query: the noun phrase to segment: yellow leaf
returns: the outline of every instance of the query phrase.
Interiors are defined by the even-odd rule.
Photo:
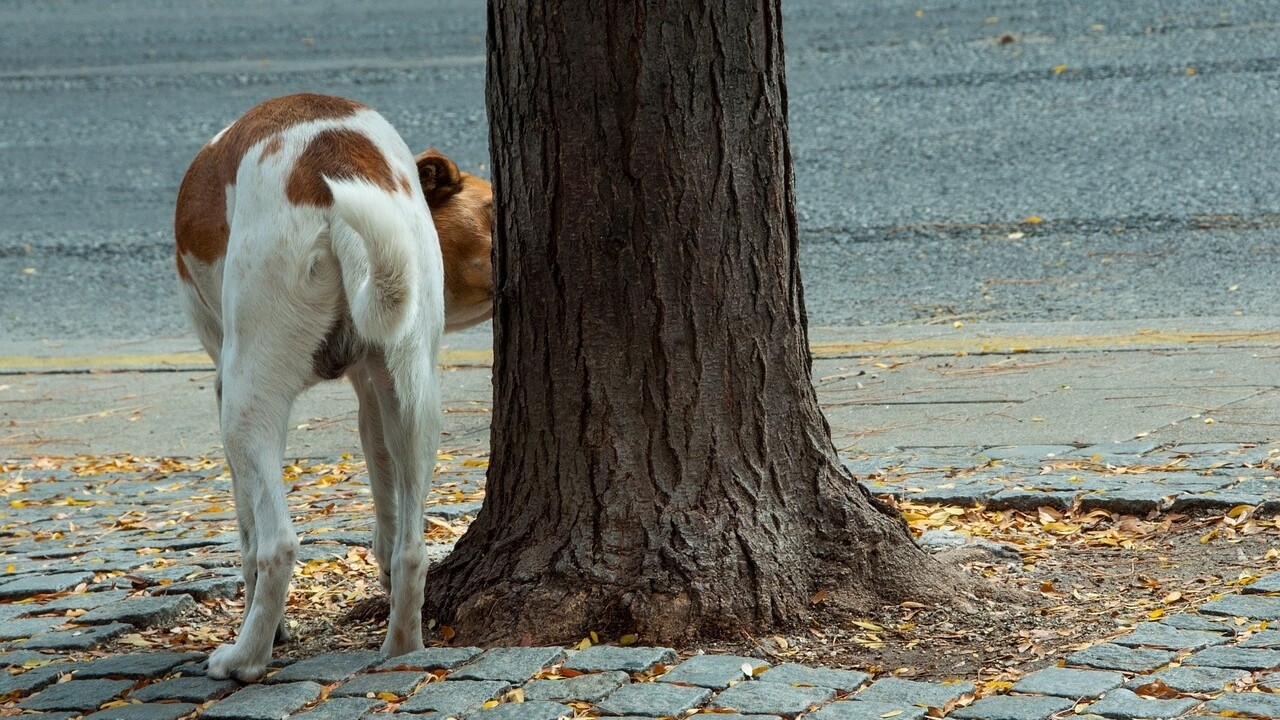
[[[484,703],[482,707],[485,709],[491,709],[498,706],[500,702],[496,700],[489,700]]]
[[[857,620],[853,620],[852,624],[863,629],[875,632],[880,632],[885,631],[883,627],[871,622]]]
[[[1227,517],[1233,518],[1237,518],[1245,513],[1253,510],[1253,506],[1245,504],[1241,504],[1233,507],[1227,514]]]
[[[1147,613],[1148,618],[1153,620],[1157,619],[1161,617],[1165,614],[1165,610],[1157,608]]]
[[[490,464],[488,460],[478,459],[468,459],[463,461],[462,466],[467,467],[486,467]]]
[[[575,649],[579,650],[583,650],[592,646],[591,638],[583,638],[580,642],[575,645]]]
[[[599,644],[599,637],[595,631],[590,631],[589,636],[593,644]]]
[[[1163,599],[1164,604],[1172,604],[1176,602],[1183,597],[1181,591],[1174,591],[1165,596]]]
[[[382,692],[380,693],[376,693],[375,697],[379,699],[383,700],[387,702],[393,702],[398,701],[399,697],[393,693],[389,692]]]
[[[1053,67],[1052,71],[1054,75],[1059,75],[1069,69],[1068,65],[1064,64],[1060,64]]]
[[[903,714],[904,710],[893,710],[880,715],[881,718],[892,718]]]
[[[627,634],[619,637],[619,645],[624,646],[628,646],[634,644],[637,640],[637,636],[633,634]]]
[[[1043,223],[1044,221],[1042,217],[1037,215],[1030,215],[1022,221],[1025,224],[1032,224],[1034,225]]]

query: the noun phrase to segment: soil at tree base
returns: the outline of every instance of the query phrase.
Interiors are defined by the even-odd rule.
[[[820,597],[808,622],[768,635],[743,634],[739,639],[677,647],[682,657],[701,651],[757,656],[773,663],[790,662],[860,670],[922,680],[1004,680],[1057,662],[1070,652],[1120,634],[1131,625],[1188,610],[1216,593],[1229,592],[1248,579],[1280,568],[1280,540],[1280,519],[1261,519],[1241,525],[1221,516],[1192,517],[1169,515],[1145,519],[1099,512],[1064,519],[1084,524],[1094,539],[1077,543],[1037,529],[1045,518],[1014,511],[987,513],[974,509],[965,513],[1006,527],[991,538],[1019,551],[1021,561],[1008,562],[977,552],[961,563],[965,572],[990,583],[997,599],[968,598],[961,604],[931,606],[908,603],[865,614],[847,613]],[[289,654],[305,657],[340,647],[353,647],[379,636],[376,632],[339,623],[337,635],[325,636],[328,619],[313,619]],[[444,643],[438,630],[429,635],[429,642]],[[470,644],[467,638],[458,636],[450,644]],[[565,645],[576,644],[583,638],[562,638]],[[959,516],[955,525],[964,528],[966,516]]]

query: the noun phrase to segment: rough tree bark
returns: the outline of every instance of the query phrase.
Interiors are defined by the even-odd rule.
[[[799,273],[779,0],[597,0],[489,0],[487,97],[496,207],[495,393],[487,497],[478,517],[453,554],[428,574],[426,613],[454,627],[467,642],[562,641],[596,630],[639,633],[644,640],[671,643],[795,623],[807,615],[814,592],[857,606],[908,599],[936,601],[954,596],[959,575],[918,551],[898,515],[863,492],[839,463],[811,383],[807,330]]]

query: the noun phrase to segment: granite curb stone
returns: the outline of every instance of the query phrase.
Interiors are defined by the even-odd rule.
[[[185,703],[147,703],[143,704],[130,704],[102,710],[86,716],[83,720],[177,720],[191,713],[196,709],[196,705]]]
[[[835,701],[812,713],[805,715],[806,720],[882,720],[888,716],[896,720],[920,720],[925,717],[926,709],[917,706],[875,701]]]
[[[1102,669],[1140,673],[1152,671],[1169,663],[1177,657],[1175,653],[1161,650],[1145,649],[1134,649],[1112,643],[1102,643],[1074,653],[1066,658],[1067,665],[1080,665]]]
[[[457,669],[450,675],[450,679],[475,680],[499,680],[514,683],[523,683],[545,668],[562,660],[565,656],[563,649],[556,647],[507,647],[493,649],[486,651],[470,663]]]
[[[979,699],[970,705],[953,711],[949,716],[963,720],[1045,720],[1055,714],[1073,707],[1075,701],[1061,697],[1026,695],[996,695]]]
[[[711,701],[710,708],[732,709],[747,715],[772,715],[790,718],[833,699],[836,693],[835,689],[815,687],[797,687],[786,684],[774,682],[742,681],[723,691]]]
[[[1208,693],[1222,691],[1227,684],[1232,683],[1246,676],[1247,671],[1210,667],[1201,667],[1179,666],[1162,670],[1152,675],[1138,675],[1125,684],[1127,688],[1134,689],[1158,679],[1173,690],[1184,693]]]
[[[871,677],[865,672],[849,670],[838,670],[823,668],[813,668],[793,663],[785,663],[774,667],[757,676],[757,680],[764,682],[807,685],[817,687],[829,688],[840,691],[849,692],[856,690]]]
[[[133,685],[133,681],[121,680],[94,679],[96,680],[72,680],[68,682],[55,684],[18,703],[18,707],[31,710],[78,711],[93,711],[103,704],[115,698]]]
[[[423,682],[430,674],[422,671],[394,671],[390,672],[367,673],[356,675],[330,692],[330,697],[363,697],[371,693],[375,695],[389,693],[398,697],[410,696],[422,681]]]
[[[250,685],[216,702],[204,711],[200,718],[211,720],[277,720],[294,713],[320,697],[324,688],[316,682],[303,682],[273,685]]]
[[[657,680],[667,683],[679,683],[720,690],[726,688],[733,682],[747,678],[743,670],[744,665],[750,666],[754,672],[761,668],[769,667],[768,663],[754,658],[729,655],[696,655],[672,668]]]
[[[290,716],[290,720],[356,720],[387,704],[381,700],[366,698],[332,698],[315,708],[299,714]]]
[[[146,702],[158,700],[171,700],[194,703],[202,703],[219,698],[241,687],[239,683],[231,679],[219,680],[200,675],[178,677],[145,686],[131,693],[130,698]]]
[[[1184,660],[1185,665],[1239,669],[1256,671],[1267,670],[1280,666],[1280,650],[1252,649],[1236,647],[1211,647],[1193,654]]]
[[[533,700],[519,703],[502,703],[490,709],[483,709],[474,715],[475,720],[557,720],[561,718],[571,718],[574,714],[573,709],[565,705],[546,701]]]
[[[378,670],[405,669],[432,670],[451,670],[468,662],[483,652],[481,648],[475,647],[459,647],[455,648],[437,647],[427,648],[389,659],[378,666]]]
[[[594,645],[575,654],[564,663],[563,667],[580,672],[621,671],[631,673],[648,672],[658,664],[671,665],[677,662],[678,657],[674,649],[662,647],[623,647],[608,645]]]
[[[1077,700],[1095,698],[1123,684],[1124,676],[1119,673],[1099,670],[1082,670],[1056,667],[1043,669],[1024,676],[1013,686],[1012,691],[1020,693],[1050,695]]]
[[[343,680],[371,667],[385,659],[383,654],[373,651],[359,651],[355,652],[329,652],[288,665],[265,681],[272,684],[309,681],[325,685]]]
[[[94,608],[76,620],[77,623],[92,625],[123,623],[145,628],[169,624],[183,613],[196,607],[196,601],[187,595],[172,595],[168,596],[144,596],[131,598]]]
[[[1089,714],[1100,715],[1118,720],[1137,720],[1149,718],[1173,718],[1185,714],[1200,704],[1198,699],[1161,700],[1142,697],[1125,688],[1120,688],[1109,693],[1102,699],[1088,706],[1084,711]]]
[[[602,714],[627,716],[632,715],[668,717],[680,717],[687,711],[704,703],[712,694],[708,688],[657,682],[624,685],[612,693],[603,701],[596,705]]]
[[[626,672],[618,671],[584,674],[573,678],[536,680],[528,682],[524,687],[525,700],[541,700],[557,702],[567,702],[574,701],[596,703],[602,700],[615,690],[629,682],[630,678]]]
[[[445,682],[426,684],[399,706],[399,711],[417,713],[432,711],[447,716],[462,718],[480,708],[484,703],[501,695],[512,687],[508,682],[494,680],[452,680]]]
[[[1273,718],[1280,717],[1280,695],[1269,693],[1258,693],[1226,693],[1219,697],[1208,701],[1203,708],[1207,711],[1215,714],[1227,711],[1234,712],[1252,716]]]
[[[973,683],[965,682],[945,685],[893,678],[886,678],[877,681],[853,697],[861,701],[873,701],[903,705],[913,705],[942,708],[966,694],[974,692],[976,688]]]

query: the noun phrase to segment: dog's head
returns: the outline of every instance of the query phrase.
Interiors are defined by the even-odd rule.
[[[444,263],[446,331],[457,330],[483,322],[491,317],[494,289],[492,263],[493,198],[490,183],[474,175],[460,172],[453,162],[433,149],[419,155],[416,160],[421,185],[439,236]]]

